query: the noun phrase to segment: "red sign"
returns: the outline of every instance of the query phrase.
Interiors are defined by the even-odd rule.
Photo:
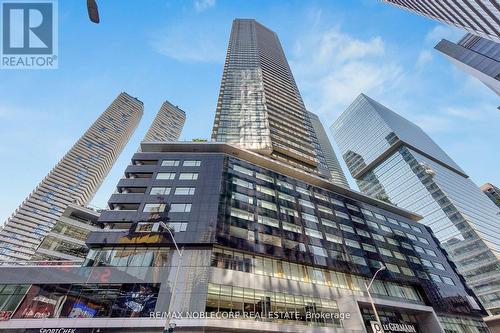
[[[0,321],[5,321],[9,320],[13,312],[14,311],[0,311]]]

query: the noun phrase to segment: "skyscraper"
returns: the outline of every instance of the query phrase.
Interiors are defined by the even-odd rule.
[[[500,189],[494,185],[490,183],[485,183],[487,184],[483,184],[480,188],[499,208],[500,206]]]
[[[362,192],[417,213],[425,217],[420,221],[431,228],[456,265],[485,307],[492,314],[500,313],[500,265],[499,261],[500,241],[500,209],[489,200],[469,178],[465,172],[427,135],[417,126],[362,93],[354,101],[332,126],[332,130],[348,167]]]
[[[317,172],[319,161],[313,145],[309,129],[311,125],[307,116],[307,112],[278,38],[275,33],[252,19],[235,19],[233,23],[224,69],[212,134],[212,141],[233,143],[245,148],[274,158],[311,172]]]
[[[332,146],[327,134],[319,118],[316,114],[310,112],[308,113],[320,147],[325,159],[327,168],[331,176],[331,180],[336,184],[341,185],[339,186],[350,187],[340,165]]]
[[[299,162],[287,163],[271,154],[242,148],[239,144],[220,142],[143,142],[108,201],[109,209],[102,212],[98,220],[105,228],[91,233],[85,243],[91,248],[83,266],[47,267],[19,266],[16,262],[0,268],[0,314],[0,331],[5,332],[64,330],[114,332],[161,333],[170,328],[180,332],[283,332],[314,333],[327,332],[352,333],[369,332],[377,308],[386,331],[430,333],[487,333],[486,324],[480,319],[485,312],[443,251],[429,228],[418,223],[419,215],[335,184],[316,172],[306,172]],[[225,96],[224,102],[239,104],[244,97],[235,87],[225,86],[236,93]],[[304,127],[314,143],[314,131],[307,122]],[[277,67],[276,73],[286,72],[287,68]],[[365,291],[369,282],[373,298]],[[255,90],[248,85],[250,97]],[[241,108],[232,110],[241,116]]]
[[[443,39],[434,47],[441,52],[455,65],[469,74],[477,78],[496,93],[500,96],[500,43],[494,42],[489,40],[469,33],[464,36],[457,44]]]
[[[8,219],[0,232],[0,260],[6,261],[31,258],[43,239],[51,230],[69,204],[84,205],[88,204],[120,154],[137,126],[143,114],[143,103],[125,93],[121,93],[74,145]]]
[[[471,33],[496,42],[500,42],[500,6],[497,0],[456,0],[452,1],[444,0],[413,0],[409,1],[403,0],[383,0],[386,2],[402,8],[438,21],[443,23],[452,25],[465,30]]]
[[[163,142],[177,141],[181,134],[186,118],[185,112],[176,106],[175,106],[168,101],[165,101],[162,105],[146,134],[143,140],[144,142],[165,141]]]

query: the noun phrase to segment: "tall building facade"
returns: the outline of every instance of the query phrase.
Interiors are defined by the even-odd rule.
[[[106,228],[90,234],[86,242],[91,249],[83,266],[35,267],[13,264],[0,270],[1,310],[9,320],[0,321],[0,330],[7,333],[51,327],[72,328],[78,331],[131,332],[161,332],[173,322],[178,332],[284,332],[313,333],[331,331],[342,333],[371,332],[371,324],[375,319],[365,287],[382,264],[387,268],[379,273],[370,291],[383,324],[400,332],[439,333],[488,333],[479,302],[458,274],[428,227],[417,222],[420,216],[400,208],[333,184],[329,180],[284,164],[272,158],[225,143],[159,142],[142,144],[109,201],[109,209],[101,213],[99,220]],[[166,312],[179,313],[175,318],[167,318]],[[165,230],[162,221],[169,226],[174,238]],[[173,238],[182,250],[181,257],[173,242]]]
[[[330,177],[333,182],[338,185],[345,187],[349,187],[349,185],[338,160],[327,134],[318,116],[312,112],[308,112],[309,117],[317,139],[318,139],[319,149],[323,154],[325,159],[326,167],[331,176]]]
[[[439,51],[445,55],[450,61],[458,67],[481,81],[500,96],[500,42],[495,42],[469,33],[464,36],[457,44],[447,40],[442,40],[434,47]]]
[[[371,287],[371,295],[386,331],[429,333],[489,333],[481,317],[485,312],[439,244],[430,228],[419,223],[420,215],[335,184],[318,172],[304,172],[317,169],[295,156],[292,148],[264,153],[257,147],[268,140],[273,146],[273,132],[261,140],[254,134],[263,129],[252,125],[252,117],[257,114],[279,118],[253,97],[262,82],[245,81],[243,91],[225,82],[222,97],[244,124],[240,128],[256,141],[225,142],[143,142],[117,185],[117,190],[108,201],[109,209],[101,213],[98,222],[104,225],[104,229],[92,232],[85,242],[91,249],[82,266],[30,267],[30,263],[14,263],[0,269],[0,312],[6,320],[0,320],[0,331],[8,333],[23,331],[48,333],[48,328],[73,329],[77,332],[163,332],[169,327],[181,332],[285,332],[318,333],[324,332],[353,333],[370,332],[375,316],[366,288],[375,273],[379,272]],[[236,20],[232,35],[240,29],[244,32],[243,44],[252,42],[277,45],[275,35],[252,20]],[[282,127],[296,126],[308,134],[312,128],[294,116],[282,118]],[[240,135],[232,128],[218,124],[214,130],[219,135]],[[288,67],[275,66],[275,81],[289,73]],[[250,70],[239,74],[241,79],[258,77],[259,71]],[[218,109],[220,122],[230,119],[232,113]],[[280,56],[274,51],[261,47],[262,57]],[[264,31],[257,41],[247,32],[253,29]],[[269,100],[279,103],[279,95],[271,95]],[[283,83],[284,101],[289,92]],[[241,100],[247,103],[243,112]]]
[[[158,142],[162,141],[166,142],[170,142],[179,140],[186,118],[185,112],[168,101],[165,101],[162,105],[146,134],[143,140],[145,142]]]
[[[383,0],[386,2],[443,23],[452,25],[465,30],[470,33],[500,43],[500,5],[497,0],[456,0],[452,1],[432,0],[413,0],[409,1],[403,0]]]
[[[50,232],[45,237],[33,256],[31,260],[38,261],[54,261],[83,262],[89,251],[85,241],[90,233],[101,229],[98,219],[100,215],[99,211],[89,207],[79,206],[70,203]]]
[[[500,189],[494,185],[490,183],[485,183],[487,184],[483,184],[480,188],[499,208],[500,206]]]
[[[342,152],[344,160],[362,192],[366,194],[415,212],[423,216],[421,223],[430,227],[458,268],[490,314],[500,313],[500,234],[498,230],[500,223],[500,209],[487,198],[456,163],[417,126],[362,93],[338,119],[332,126],[335,139]]]
[[[143,113],[143,103],[125,93],[121,93],[82,136],[8,219],[0,232],[0,260],[5,261],[30,259],[46,235],[50,232],[69,204],[84,205],[88,204],[120,154],[139,123]]]
[[[311,138],[310,124],[305,107],[277,35],[272,31],[252,19],[235,19],[233,23],[224,69],[212,134],[213,141],[237,144],[241,147],[266,155],[310,172],[318,172],[319,160]]]

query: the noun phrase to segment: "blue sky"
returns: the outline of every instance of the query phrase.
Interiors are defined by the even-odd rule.
[[[497,109],[498,97],[480,83],[458,70],[432,48],[441,37],[456,41],[464,33],[375,0],[275,1],[262,0],[124,1],[98,0],[101,16],[101,25],[91,24],[88,20],[84,1],[59,1],[59,69],[39,71],[0,70],[0,153],[4,162],[0,164],[3,186],[1,193],[0,221],[4,221],[98,116],[122,90],[144,101],[145,112],[139,127],[93,200],[94,205],[104,207],[117,182],[162,102],[167,99],[187,112],[187,120],[181,139],[210,136],[232,18],[254,18],[278,33],[308,110],[318,113],[327,128],[361,91],[421,126],[471,177],[479,185],[488,181],[500,185],[498,144],[500,140],[500,113]]]

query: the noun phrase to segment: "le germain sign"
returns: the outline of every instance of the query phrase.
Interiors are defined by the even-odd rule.
[[[381,325],[376,321],[372,321],[370,322],[372,330],[375,333],[396,333],[400,332],[411,333],[417,333],[417,331],[414,325],[413,324],[391,323],[385,323]]]

